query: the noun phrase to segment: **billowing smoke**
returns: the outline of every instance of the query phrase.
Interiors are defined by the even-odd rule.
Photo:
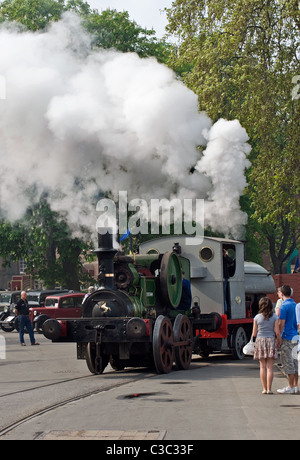
[[[216,231],[222,232],[227,235],[231,234],[237,237],[242,237],[244,226],[247,222],[247,215],[240,210],[239,200],[247,184],[244,174],[245,168],[251,166],[246,156],[250,153],[251,147],[247,144],[248,136],[244,128],[241,127],[238,120],[228,121],[220,119],[212,126],[207,135],[208,143],[202,157],[195,167],[198,171],[210,177],[211,181],[211,188],[207,194],[207,200],[205,206],[205,221]]]
[[[95,204],[100,190],[117,198],[119,191],[127,191],[129,199],[138,197],[147,200],[154,198],[204,198],[208,201],[205,210],[205,223],[213,229],[237,236],[246,219],[239,206],[239,199],[245,186],[244,170],[249,164],[247,158],[250,149],[246,132],[237,121],[220,120],[213,125],[207,115],[198,111],[197,96],[180,82],[172,71],[152,58],[142,60],[134,53],[123,54],[112,50],[91,50],[91,37],[83,30],[77,17],[69,13],[58,23],[52,24],[48,31],[35,33],[17,31],[5,25],[0,28],[0,75],[4,77],[6,98],[0,100],[0,207],[3,216],[11,220],[20,218],[28,206],[38,201],[41,196],[46,196],[52,209],[62,213],[74,229],[83,224],[94,229],[97,217]]]

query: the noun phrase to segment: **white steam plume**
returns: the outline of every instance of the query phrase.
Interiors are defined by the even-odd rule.
[[[129,199],[137,197],[147,200],[154,198],[204,198],[208,200],[204,222],[214,228],[237,237],[241,225],[245,224],[245,216],[239,209],[239,198],[245,186],[244,170],[248,165],[247,155],[250,149],[247,134],[238,121],[230,122],[221,120],[214,125],[205,113],[198,111],[197,96],[180,82],[172,71],[152,58],[142,59],[132,53],[125,54],[110,50],[91,50],[91,38],[82,28],[78,17],[68,12],[60,22],[52,24],[48,31],[35,33],[15,31],[5,25],[0,27],[0,75],[4,77],[6,85],[6,100],[0,99],[0,207],[3,215],[10,220],[19,219],[31,203],[38,202],[42,194],[46,193],[52,209],[63,213],[74,229],[83,223],[94,230],[97,217],[95,211],[95,197],[101,190],[117,197],[119,191],[127,191]],[[206,147],[203,156],[196,147],[200,145]]]
[[[228,121],[220,118],[212,127],[207,135],[208,144],[203,156],[196,166],[196,170],[207,175],[211,178],[212,187],[208,193],[208,199],[205,206],[205,216],[206,222],[215,230],[226,234],[227,235],[231,233],[235,236],[242,235],[244,226],[247,222],[247,215],[240,210],[239,200],[247,184],[244,174],[245,168],[251,166],[246,156],[250,153],[251,147],[247,144],[248,136],[244,128],[241,127],[238,120]]]

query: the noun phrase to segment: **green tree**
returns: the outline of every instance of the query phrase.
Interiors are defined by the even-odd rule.
[[[0,5],[0,22],[9,21],[14,21],[23,24],[28,29],[34,31],[45,28],[51,21],[58,21],[61,17],[61,15],[65,8],[64,4],[64,0],[4,0]]]
[[[161,62],[166,62],[170,53],[171,45],[162,40],[158,40],[155,36],[155,31],[146,29],[139,26],[136,22],[129,19],[129,14],[127,11],[119,12],[114,9],[107,9],[100,14],[95,10],[85,19],[85,28],[94,35],[94,45],[103,48],[113,48],[122,52],[135,52],[141,57],[155,56]]]
[[[45,287],[53,288],[57,282],[62,286],[71,289],[79,290],[81,283],[92,282],[91,276],[83,271],[83,260],[88,260],[92,257],[91,252],[92,247],[81,239],[72,237],[71,232],[66,223],[61,219],[59,215],[51,210],[46,200],[42,199],[39,204],[27,210],[25,217],[22,221],[13,224],[4,220],[0,224],[0,253],[6,260],[6,264],[24,258],[27,266],[26,272],[34,277],[43,281]]]
[[[63,13],[67,11],[72,11],[80,15],[83,20],[83,26],[94,36],[93,46],[104,48],[113,48],[122,52],[135,52],[141,57],[155,56],[159,62],[167,62],[171,49],[171,45],[164,40],[160,40],[155,37],[155,31],[146,29],[139,26],[136,22],[129,19],[129,15],[127,11],[119,12],[114,9],[107,9],[100,13],[96,10],[91,8],[89,4],[82,0],[5,0],[0,3],[0,23],[6,21],[14,21],[23,25],[28,29],[33,31],[42,30],[51,22],[60,20]]]
[[[172,67],[183,69],[181,76],[185,83],[197,93],[201,110],[205,110],[214,121],[221,117],[229,119],[238,118],[249,134],[252,147],[251,161],[252,167],[248,174],[249,182],[247,193],[251,201],[250,221],[256,229],[257,241],[264,240],[268,245],[274,272],[281,272],[283,264],[299,242],[300,215],[299,210],[300,178],[299,157],[299,107],[300,101],[292,97],[293,77],[300,73],[299,64],[299,1],[293,0],[176,0],[168,11],[168,31],[178,35],[180,40],[176,52],[172,57]]]

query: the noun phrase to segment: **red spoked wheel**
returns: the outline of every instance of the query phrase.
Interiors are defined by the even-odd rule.
[[[174,339],[174,335],[172,325],[170,319],[160,314],[156,320],[154,327],[153,336],[153,354],[155,366],[158,374],[164,373],[168,373],[171,371],[174,360],[173,345]]]
[[[185,370],[189,368],[191,362],[192,356],[192,340],[193,336],[191,323],[186,315],[179,314],[176,317],[174,324],[174,330],[175,352],[175,361],[177,368],[181,370]],[[183,345],[178,345],[181,341]]]

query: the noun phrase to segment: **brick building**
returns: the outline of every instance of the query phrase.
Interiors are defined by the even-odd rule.
[[[4,260],[1,256],[0,258],[0,288],[1,290],[10,289],[9,284],[11,280],[13,275],[18,274],[19,274],[19,263],[12,263],[11,266],[3,267]]]
[[[11,291],[33,289],[37,288],[37,283],[29,276],[24,273],[24,261],[14,262],[9,266],[3,266],[4,259],[0,257],[0,290],[7,290]]]
[[[279,274],[273,275],[273,278],[275,282],[276,288],[277,288],[283,285],[288,285],[292,287],[293,291],[293,299],[294,299],[296,303],[300,303],[300,273],[296,273],[292,274]],[[275,294],[271,294],[267,296],[273,301],[271,302],[275,302],[279,299],[275,291]]]

